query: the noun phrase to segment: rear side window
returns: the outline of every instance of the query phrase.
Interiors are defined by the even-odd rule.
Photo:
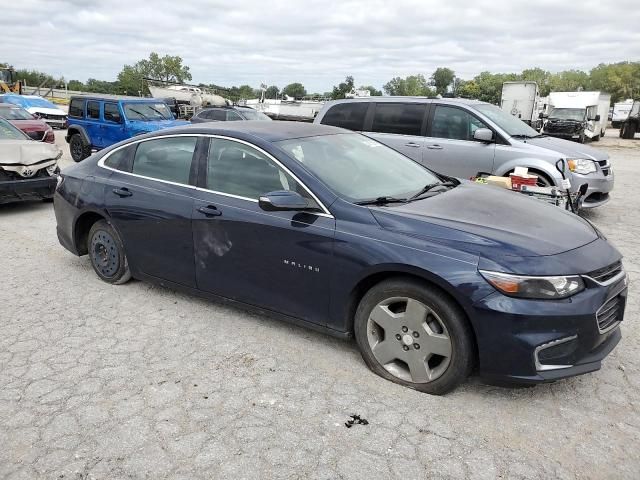
[[[129,172],[131,171],[131,165],[136,145],[131,145],[126,147],[119,149],[109,155],[104,162],[104,165],[111,168],[122,171]]]
[[[219,109],[211,109],[201,112],[198,116],[207,120],[226,121],[226,111]]]
[[[83,112],[84,100],[77,98],[71,100],[69,107],[68,115],[69,117],[82,118],[83,116]]]
[[[239,121],[243,120],[243,119],[239,114],[234,111],[228,109],[226,119],[228,121]]]
[[[377,103],[375,107],[375,111],[371,131],[376,132],[417,136],[420,135],[422,124],[426,110],[426,105],[414,103]]]
[[[363,130],[365,117],[370,103],[366,102],[354,102],[352,103],[343,103],[332,106],[325,114],[321,122],[323,124],[359,131]]]
[[[196,147],[197,137],[175,137],[150,140],[139,143],[133,161],[132,173],[155,179],[168,181],[183,184],[189,184],[192,159]]]
[[[94,119],[99,119],[100,117],[100,103],[95,101],[91,101],[87,102],[87,118]]]

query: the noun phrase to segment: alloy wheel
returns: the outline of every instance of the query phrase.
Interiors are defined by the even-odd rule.
[[[449,333],[444,323],[434,310],[413,298],[405,297],[391,297],[377,304],[370,313],[367,325],[367,339],[374,357],[389,373],[407,382],[420,383],[431,382],[443,375],[449,365],[452,355],[452,344]]]

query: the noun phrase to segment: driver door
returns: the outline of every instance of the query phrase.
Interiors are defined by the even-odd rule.
[[[286,211],[265,212],[258,206],[258,198],[265,193],[280,190],[293,190],[311,199],[308,190],[269,155],[245,142],[211,137],[206,158],[202,159],[197,195],[192,214],[192,222],[197,285],[199,289],[242,302],[262,307],[319,324],[325,324],[328,316],[329,294],[329,282],[332,264],[335,221],[333,217],[321,211],[313,212]]]

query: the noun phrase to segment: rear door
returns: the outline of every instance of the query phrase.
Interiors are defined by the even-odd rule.
[[[460,178],[469,178],[480,172],[493,173],[495,149],[495,143],[486,143],[473,140],[473,133],[479,128],[490,128],[483,122],[469,111],[457,106],[438,104],[432,107],[422,160],[424,165],[436,172]]]
[[[96,100],[88,100],[86,103],[85,128],[91,143],[94,148],[104,148],[104,143],[102,135],[101,123],[101,102]]]
[[[112,222],[123,240],[128,260],[133,270],[161,279],[191,287],[195,287],[194,255],[191,227],[191,216],[194,199],[196,170],[193,160],[198,142],[198,137],[194,135],[175,135],[145,140],[110,153],[100,164],[113,171],[108,181],[105,200]]]
[[[366,122],[364,134],[377,140],[402,153],[418,162],[422,162],[424,144],[425,140],[427,104],[423,103],[394,103],[380,102],[374,104],[371,120]]]
[[[347,129],[354,131],[363,131],[365,127],[365,119],[371,105],[371,102],[364,102],[358,101],[356,102],[348,102],[338,103],[330,107],[328,111],[325,113],[320,122],[321,124],[334,126]]]

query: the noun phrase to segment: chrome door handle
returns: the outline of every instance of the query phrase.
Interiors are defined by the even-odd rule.
[[[435,144],[433,145],[427,145],[427,148],[430,149],[434,149],[439,150],[444,148],[440,145]]]
[[[121,197],[129,197],[133,195],[134,194],[125,187],[121,188],[119,188],[113,189],[113,193]]]
[[[209,217],[212,216],[218,216],[222,215],[222,212],[212,205],[206,205],[208,206],[203,206],[198,208],[197,211]]]
[[[420,144],[413,142],[409,142],[404,145],[408,147],[419,148],[420,146]]]

